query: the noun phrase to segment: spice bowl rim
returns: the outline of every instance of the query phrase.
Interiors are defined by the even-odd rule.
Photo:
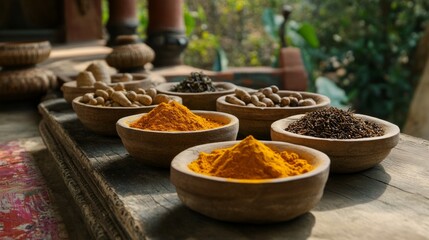
[[[60,89],[63,94],[63,97],[68,103],[72,103],[75,97],[82,96],[87,93],[94,93],[96,89],[94,86],[87,86],[77,87],[76,75],[71,77],[72,80],[65,82],[61,85]],[[135,79],[126,82],[122,82],[126,90],[134,90],[140,87],[145,89],[146,87],[142,84],[151,83],[151,81],[146,74],[142,73],[130,73]],[[110,88],[121,82],[112,82],[107,84]],[[111,78],[116,77],[123,73],[118,73],[110,75]]]
[[[207,175],[195,172],[188,168],[188,164],[197,159],[185,159],[184,156],[190,152],[194,153],[199,152],[194,156],[198,157],[201,149],[209,147],[209,152],[220,148],[227,148],[239,143],[240,140],[233,141],[217,142],[198,145],[187,149],[178,154],[171,162],[171,169],[181,172],[181,173],[208,180],[233,184],[269,184],[282,183],[292,181],[298,181],[302,179],[314,176],[328,170],[329,172],[330,161],[329,157],[324,153],[318,150],[306,146],[278,141],[274,141],[258,140],[269,147],[273,145],[277,146],[279,145],[288,147],[281,151],[290,151],[289,148],[298,149],[301,151],[310,152],[312,155],[317,156],[318,165],[315,168],[308,172],[293,176],[275,178],[265,179],[241,179],[227,178]]]
[[[149,113],[142,113],[131,115],[124,117],[120,118],[116,123],[117,127],[119,127],[130,130],[144,133],[163,134],[177,135],[178,134],[195,134],[202,133],[229,127],[235,124],[238,124],[239,122],[238,118],[231,114],[220,112],[213,111],[197,110],[190,110],[194,113],[199,116],[208,114],[227,117],[230,121],[230,122],[219,127],[201,130],[187,131],[163,131],[143,129],[130,127],[129,124],[132,122],[137,120],[144,115]]]
[[[178,82],[168,82],[162,83],[156,86],[155,89],[160,92],[162,93],[180,96],[185,96],[206,95],[212,95],[223,94],[231,92],[231,93],[234,92],[237,87],[238,86],[231,82],[215,81],[217,82],[213,82],[213,85],[223,85],[228,86],[228,89],[226,89],[218,91],[211,92],[207,91],[201,92],[177,92],[169,90],[163,89],[169,87],[170,90],[172,86],[178,85],[180,83]]]
[[[384,135],[380,136],[351,139],[320,138],[293,133],[285,130],[288,125],[299,118],[295,115],[276,121],[271,126],[271,139],[277,141],[283,141],[302,145],[317,149],[327,154],[331,160],[331,173],[354,173],[369,169],[380,163],[387,158],[393,148],[398,144],[400,131],[398,126],[387,121],[373,117],[361,114],[355,114],[356,117],[379,124],[384,131]]]
[[[296,114],[276,121],[271,124],[271,133],[274,131],[280,134],[288,135],[295,138],[308,139],[308,140],[329,142],[336,143],[348,143],[346,142],[355,143],[362,142],[375,141],[394,137],[400,134],[400,130],[398,126],[388,121],[371,116],[362,114],[353,114],[354,116],[359,118],[363,120],[368,120],[375,123],[382,125],[384,130],[384,134],[380,136],[369,137],[349,139],[324,138],[317,137],[299,134],[284,130],[285,125],[289,125],[292,122],[298,121],[302,117],[306,114]],[[386,132],[386,130],[387,129],[390,131]]]
[[[217,99],[217,104],[222,104],[231,107],[235,107],[238,109],[253,109],[262,111],[287,110],[302,110],[311,109],[317,107],[322,107],[329,106],[331,102],[329,97],[326,96],[321,94],[303,91],[281,90],[277,91],[283,93],[288,93],[297,92],[301,94],[314,96],[320,97],[321,101],[316,103],[315,105],[305,106],[298,106],[292,107],[288,106],[284,107],[263,107],[243,106],[235,104],[230,103],[225,100],[226,96],[235,96],[235,93],[222,96]],[[253,91],[249,93],[253,93],[257,91]]]
[[[90,108],[98,109],[102,110],[107,109],[112,111],[117,110],[127,110],[140,109],[144,109],[153,108],[159,105],[160,104],[147,105],[147,106],[127,107],[121,107],[123,106],[117,107],[110,107],[97,105],[93,105],[87,104],[80,102],[80,101],[83,96],[78,96],[72,100],[72,104],[76,104],[84,106]],[[181,98],[179,96],[175,96],[169,95],[170,98],[174,98],[172,100],[178,101],[179,103],[181,102]],[[90,93],[88,94],[94,95],[94,93]]]

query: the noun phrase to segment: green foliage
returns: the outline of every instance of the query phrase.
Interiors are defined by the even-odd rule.
[[[186,64],[199,67],[205,69],[210,69],[216,57],[216,49],[219,48],[219,42],[218,37],[213,34],[207,30],[207,22],[205,10],[200,6],[198,5],[194,11],[190,11],[189,7],[185,6],[184,11],[184,21],[187,35],[190,40],[187,48],[185,51],[184,60]]]
[[[101,17],[102,21],[102,23],[104,26],[107,22],[109,18],[108,3],[108,2],[109,1],[105,0],[100,3],[102,3],[101,7],[102,7]]]
[[[313,13],[316,17],[312,19],[315,27],[319,30],[318,35],[322,44],[321,51],[325,57],[336,56],[340,59],[346,59],[345,63],[341,63],[342,67],[346,70],[346,74],[340,78],[339,85],[345,89],[356,111],[385,119],[402,126],[408,111],[408,106],[412,97],[413,87],[417,76],[411,74],[410,61],[423,29],[423,22],[428,19],[426,2],[422,1],[407,1],[367,0],[365,1],[347,1],[347,3],[338,1],[324,1],[319,3],[318,8]],[[336,11],[335,19],[332,15],[333,9],[341,9],[341,12]],[[346,58],[347,53],[353,57]]]
[[[137,29],[137,32],[139,36],[143,39],[146,37],[146,31],[148,24],[149,17],[148,16],[147,5],[147,1],[143,1],[139,0],[138,2],[137,0],[137,8],[139,9],[138,13],[139,25]]]
[[[269,66],[276,57],[278,46],[278,39],[271,38],[263,29],[261,18],[264,8],[277,4],[279,6],[280,1],[248,0],[221,0],[213,1],[190,0],[185,2],[188,10],[191,14],[195,23],[192,31],[187,33],[191,41],[198,42],[189,46],[185,53],[185,64],[197,64],[196,67],[207,68],[221,59],[215,59],[219,56],[218,51],[220,48],[224,51],[230,66]],[[210,40],[216,38],[217,42],[213,41],[209,44],[204,44],[201,42],[203,37],[207,38],[207,34],[213,35]],[[200,55],[198,51],[203,51],[207,59]],[[188,18],[185,11],[185,24]]]

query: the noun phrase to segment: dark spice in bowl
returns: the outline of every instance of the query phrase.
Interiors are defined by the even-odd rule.
[[[212,79],[206,75],[201,72],[191,72],[190,76],[189,76],[181,82],[173,87],[172,91],[177,92],[193,93],[198,92],[214,92],[217,90],[213,84]]]
[[[345,111],[337,108],[332,107],[307,113],[300,119],[290,124],[285,130],[293,133],[310,136],[321,138],[344,139],[354,139],[370,137],[382,136],[384,132],[383,128],[373,122],[366,121],[354,116],[353,112],[350,110]]]

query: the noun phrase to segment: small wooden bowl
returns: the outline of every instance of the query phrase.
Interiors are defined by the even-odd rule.
[[[284,221],[292,219],[309,211],[320,201],[329,173],[330,160],[324,153],[302,146],[280,142],[262,141],[276,151],[292,151],[297,153],[303,158],[309,161],[316,168],[311,171],[300,175],[275,179],[255,180],[230,179],[199,174],[189,169],[188,164],[198,158],[199,152],[210,152],[216,149],[230,147],[239,141],[232,141],[200,145],[188,149],[177,155],[171,163],[170,180],[175,185],[178,196],[184,204],[193,210],[210,217],[225,221],[255,223],[264,223]]]
[[[329,107],[330,103],[330,99],[324,95],[307,92],[298,92],[305,98],[311,98],[316,101],[316,105],[310,106],[288,107],[284,107],[280,108],[276,107],[251,107],[235,105],[225,101],[225,95],[217,99],[217,111],[229,113],[236,116],[240,122],[240,126],[239,133],[240,137],[245,137],[252,134],[255,138],[269,140],[270,138],[270,128],[272,123],[277,120],[293,115],[300,114],[317,110],[324,108]],[[282,90],[277,93],[281,96],[279,97],[289,96],[293,91]]]
[[[76,98],[72,102],[72,106],[77,115],[79,119],[85,127],[94,132],[101,135],[113,136],[117,136],[116,123],[120,118],[141,113],[147,113],[158,105],[153,105],[137,107],[107,107],[95,106],[87,104],[81,103],[80,101],[82,97],[81,96]],[[171,97],[177,102],[181,103],[181,98],[174,96]]]
[[[197,115],[226,124],[218,128],[198,131],[182,131],[178,132],[156,131],[139,129],[129,127],[129,124],[139,119],[143,114],[134,115],[122,118],[116,123],[117,131],[127,151],[136,159],[146,164],[155,166],[169,168],[172,160],[177,154],[186,149],[193,146],[206,143],[235,140],[238,132],[238,119],[230,114],[207,111],[192,111]]]
[[[82,96],[87,93],[91,93],[95,92],[94,87],[77,87],[75,80],[64,83],[61,87],[62,93],[63,91],[63,96],[66,101],[70,103],[77,97]],[[147,89],[148,88],[155,87],[154,83],[151,79],[147,79],[148,75],[144,74],[136,74],[132,73],[133,80],[128,82],[122,82],[127,90],[135,90],[139,88]],[[113,79],[121,74],[111,75]],[[118,83],[111,83],[110,86],[116,85]]]
[[[273,123],[271,127],[271,138],[275,141],[280,141],[303,145],[319,150],[327,154],[331,160],[331,172],[338,173],[349,173],[358,172],[373,167],[385,159],[390,152],[398,143],[400,130],[398,126],[386,121],[365,115],[355,114],[356,117],[379,124],[385,131],[384,136],[355,139],[334,139],[320,138],[292,133],[284,130],[293,122],[298,120],[305,115],[301,114],[279,120]]]
[[[213,92],[188,93],[170,91],[171,89],[179,83],[171,82],[169,83],[165,83],[161,84],[156,87],[157,91],[164,94],[177,96],[181,97],[185,106],[192,110],[201,110],[216,111],[216,99],[222,96],[229,94],[234,93],[236,85],[231,83],[225,82],[214,82],[213,85],[217,88],[223,88],[224,90]]]

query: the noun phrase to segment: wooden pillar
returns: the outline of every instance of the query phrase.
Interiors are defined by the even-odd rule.
[[[186,38],[183,11],[183,0],[148,0],[148,5],[149,21],[147,31],[147,37],[146,42],[155,52],[155,59],[153,63],[155,67],[169,66],[182,64],[182,53],[186,47],[189,40]]]
[[[416,137],[424,138],[429,140],[429,73],[429,27],[428,25],[417,49],[417,61],[419,61],[415,63],[418,71],[421,67],[419,66],[424,66],[422,74],[417,87],[414,94],[410,107],[407,120],[403,129],[404,133],[412,135]]]
[[[288,5],[284,5],[282,8],[283,21],[280,27],[279,32],[281,42],[281,46],[279,58],[279,67],[282,72],[282,83],[281,88],[288,90],[303,91],[307,90],[308,75],[303,62],[300,49],[288,46],[286,40],[286,24],[292,12],[292,8]]]
[[[139,23],[137,16],[137,0],[109,0],[109,18],[106,27],[109,35],[109,39],[107,45],[111,46],[115,45],[115,40],[117,36],[122,35],[131,35],[135,34]]]
[[[417,137],[424,138],[429,140],[429,86],[429,59],[428,57],[424,71],[417,87],[410,107],[408,116],[403,132],[411,135]]]

